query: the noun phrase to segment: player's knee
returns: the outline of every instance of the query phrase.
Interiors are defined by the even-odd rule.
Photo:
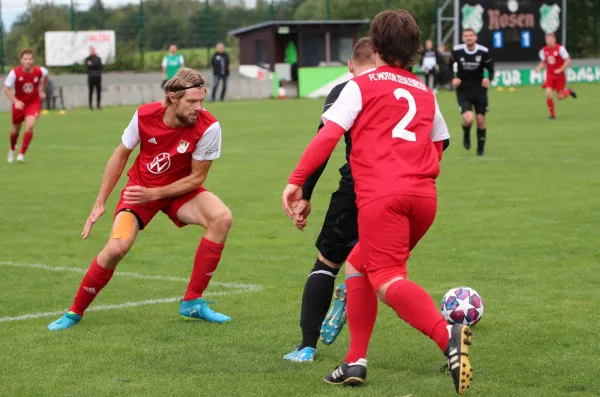
[[[131,247],[131,243],[129,242],[117,239],[111,239],[103,251],[103,253],[106,258],[108,262],[115,265],[126,256]]]
[[[226,207],[225,207],[213,216],[209,225],[210,229],[216,232],[223,233],[228,233],[232,226],[233,220],[232,214],[230,210]]]
[[[469,127],[472,125],[473,121],[473,115],[471,112],[467,112],[463,114],[463,124],[464,126]]]
[[[341,268],[343,260],[338,263],[328,259],[319,251],[318,254],[318,259],[319,261],[327,266],[332,269],[336,269],[337,270]]]
[[[478,129],[484,129],[486,128],[485,117],[482,115],[478,115],[477,118],[477,125]]]

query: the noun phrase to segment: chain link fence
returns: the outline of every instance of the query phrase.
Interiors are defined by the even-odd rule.
[[[106,70],[122,70],[155,71],[160,70],[162,58],[170,44],[177,44],[188,66],[201,69],[206,68],[214,47],[219,42],[224,42],[232,58],[232,67],[237,65],[237,42],[227,35],[229,31],[240,27],[275,19],[281,20],[302,19],[354,19],[371,18],[379,11],[385,8],[405,8],[411,11],[420,25],[424,38],[434,38],[436,7],[443,0],[218,0],[28,0],[0,0],[0,14],[4,23],[0,39],[0,63],[9,67],[17,65],[19,50],[25,47],[33,47],[39,59],[44,59],[44,35],[45,31],[96,30],[115,30],[117,39],[117,55],[113,63],[106,65]],[[599,32],[600,16],[600,0],[568,0],[567,15],[567,45],[573,57],[594,57],[600,54]],[[82,64],[63,69],[72,72],[83,72]],[[254,7],[247,7],[251,2]]]

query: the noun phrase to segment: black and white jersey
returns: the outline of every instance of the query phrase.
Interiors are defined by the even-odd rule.
[[[350,194],[354,194],[354,183],[349,163],[351,148],[350,130],[345,133],[344,138],[346,145],[346,158],[347,162],[339,169],[341,175],[340,186],[340,190],[342,188]],[[310,200],[313,191],[317,183],[327,164],[328,160],[327,160],[308,177],[303,186],[303,199]],[[327,96],[323,109],[323,114],[335,103],[343,89],[347,85],[347,81],[334,87]],[[319,131],[325,126],[323,121],[321,118],[318,130]]]
[[[489,73],[489,79],[492,80],[494,76],[494,63],[490,55],[487,47],[477,44],[473,50],[469,51],[464,43],[453,48],[452,56],[454,76],[462,80],[461,84],[457,90],[462,91],[467,91],[473,88],[481,87],[481,84],[484,77],[484,69],[487,69]]]

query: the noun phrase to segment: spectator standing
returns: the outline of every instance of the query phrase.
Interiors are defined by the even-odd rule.
[[[101,58],[97,56],[94,46],[89,48],[90,54],[85,60],[87,70],[88,82],[88,97],[89,109],[93,110],[92,100],[93,98],[93,91],[96,90],[96,109],[101,111],[101,99],[103,66]]]
[[[167,81],[174,77],[179,69],[185,67],[184,57],[177,52],[177,46],[173,44],[170,44],[168,52],[165,56],[162,61],[162,66],[163,72],[161,88],[163,88]]]
[[[224,102],[227,86],[227,82],[230,72],[229,70],[230,60],[229,54],[225,50],[223,43],[218,43],[216,47],[216,52],[212,55],[211,63],[213,70],[213,87],[211,101],[215,101],[217,91],[221,81],[223,83],[221,91],[220,100]]]

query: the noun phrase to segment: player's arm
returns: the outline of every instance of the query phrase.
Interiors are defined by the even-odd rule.
[[[355,81],[351,80],[345,86],[338,99],[331,108],[322,115],[325,125],[307,147],[298,164],[288,181],[288,185],[284,190],[282,199],[285,212],[292,219],[295,215],[293,207],[302,197],[301,188],[310,174],[314,172],[332,153],[343,134],[352,127],[362,107],[362,99],[360,90]]]
[[[324,171],[328,162],[329,156],[307,179],[302,188],[303,192],[303,200],[310,200],[315,187],[320,177]],[[336,86],[328,95],[325,101],[323,110],[323,114],[333,105],[339,96],[344,86]],[[324,123],[321,119],[318,129],[318,133],[324,127]]]
[[[449,147],[450,141],[450,136],[448,128],[444,118],[440,110],[436,99],[435,102],[435,109],[434,122],[432,130],[430,134],[432,141],[433,141],[437,151],[439,160],[441,161],[443,151]]]
[[[105,168],[99,192],[92,210],[87,220],[82,233],[82,238],[87,239],[93,226],[103,214],[105,210],[105,204],[121,176],[131,153],[140,140],[138,125],[138,115],[136,111],[130,123],[123,133],[122,141],[112,154]]]
[[[20,102],[22,103],[22,102],[18,100],[12,90],[16,81],[16,75],[14,71],[15,70],[11,70],[5,80],[4,85],[3,91],[6,96],[10,99],[12,103],[16,105]]]
[[[486,89],[488,87],[491,81],[493,81],[495,73],[495,67],[494,62],[489,53],[490,52],[485,52],[482,58],[484,68],[488,70],[488,75],[487,82],[484,78],[482,84]]]
[[[40,96],[42,100],[45,99],[46,95],[46,90],[49,78],[49,72],[45,67],[41,67],[42,75],[42,80],[40,90]]]
[[[557,74],[562,74],[570,64],[571,63],[571,59],[565,47],[561,46],[559,50],[560,55],[564,60],[564,64],[554,72]]]
[[[166,80],[167,63],[167,59],[166,56],[165,56],[162,61],[162,65],[161,63],[162,69],[162,76],[163,80]]]
[[[452,68],[453,77],[452,84],[454,88],[458,88],[461,85],[462,81],[460,66],[458,61],[460,57],[456,50],[453,50],[451,55],[450,64]]]
[[[542,48],[539,52],[540,63],[538,65],[535,70],[538,73],[540,73],[545,66],[546,68],[546,63],[545,54],[543,49]]]
[[[183,55],[180,55],[180,67],[183,67],[181,68],[185,67],[185,60]]]

